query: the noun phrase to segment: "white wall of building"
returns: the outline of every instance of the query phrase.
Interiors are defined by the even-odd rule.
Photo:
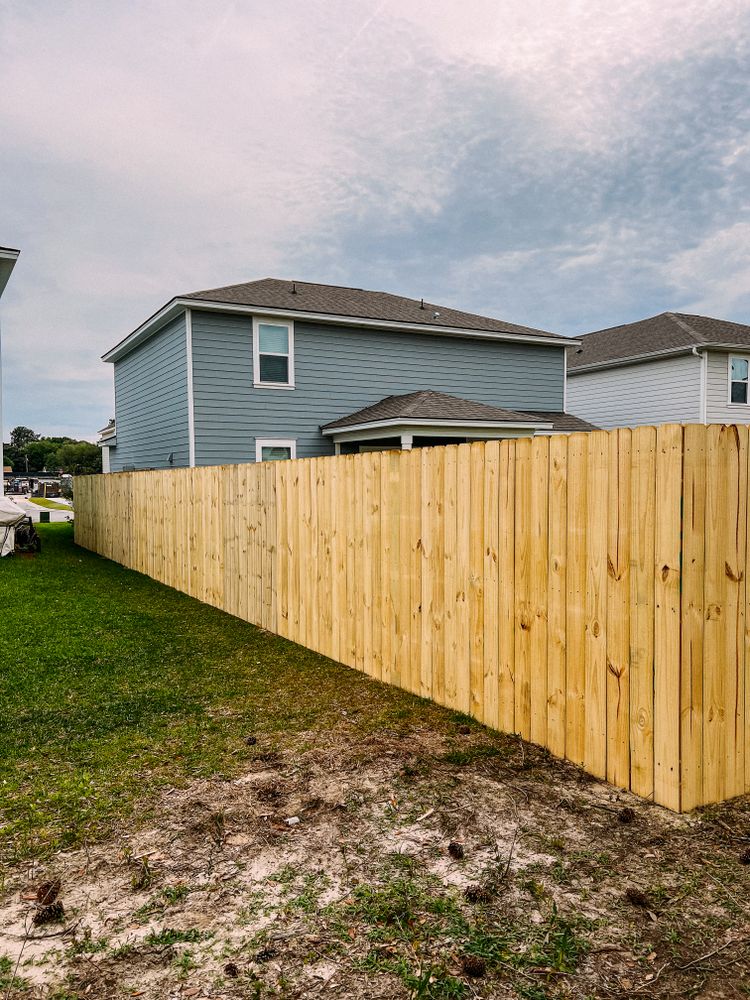
[[[691,354],[672,357],[577,374],[568,370],[567,408],[569,412],[605,429],[622,426],[655,425],[670,422],[697,422],[702,420],[701,407],[701,359]]]

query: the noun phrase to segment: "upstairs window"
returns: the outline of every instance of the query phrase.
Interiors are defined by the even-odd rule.
[[[296,439],[268,439],[256,438],[256,462],[291,459],[296,457]]]
[[[746,404],[750,401],[750,397],[748,392],[749,378],[749,362],[747,358],[733,357],[729,357],[729,377],[730,381],[729,390],[729,402],[732,404]]]
[[[254,375],[254,385],[263,387],[294,388],[293,342],[294,334],[293,322],[277,321],[271,318],[255,317],[253,321]]]

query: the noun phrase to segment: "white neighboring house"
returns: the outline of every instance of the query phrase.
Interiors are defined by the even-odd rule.
[[[0,299],[6,286],[19,255],[20,251],[15,249],[0,247]],[[0,340],[0,497],[4,495],[4,471],[3,448],[2,403],[2,357]]]
[[[733,423],[750,424],[750,326],[696,315],[668,312],[637,322],[590,333],[580,337],[581,346],[571,348],[568,355],[567,409],[571,413],[603,428],[668,423]]]
[[[99,437],[97,443],[102,452],[102,473],[108,473],[111,471],[110,462],[110,448],[116,447],[116,429],[115,420],[113,417],[105,427],[98,431]]]

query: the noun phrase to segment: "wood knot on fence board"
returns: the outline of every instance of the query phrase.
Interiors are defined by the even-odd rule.
[[[744,577],[744,572],[742,571],[735,572],[732,568],[728,562],[725,562],[725,575],[731,580],[736,583],[741,583]]]
[[[608,557],[608,573],[611,578],[616,581],[620,581],[623,575],[623,571],[616,568],[611,558],[612,557]]]

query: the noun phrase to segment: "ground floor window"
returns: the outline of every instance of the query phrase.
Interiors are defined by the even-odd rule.
[[[292,459],[296,457],[296,440],[292,439],[266,439],[256,438],[256,462],[274,460]]]

